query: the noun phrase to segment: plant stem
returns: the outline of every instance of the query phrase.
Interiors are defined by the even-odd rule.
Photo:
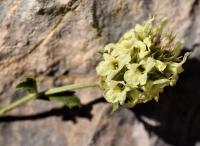
[[[95,83],[79,83],[77,84],[67,85],[62,87],[58,87],[47,90],[44,94],[46,95],[50,95],[58,93],[62,93],[63,92],[75,90],[85,88],[94,87],[99,85]]]
[[[19,106],[24,104],[31,100],[36,99],[38,95],[39,94],[30,94],[26,96],[24,96],[24,97],[17,100],[12,103],[9,104],[5,106],[0,109],[0,116],[6,115],[5,114]]]
[[[60,93],[66,92],[67,91],[71,91],[79,89],[93,87],[98,86],[98,84],[94,83],[78,83],[80,84],[65,85],[67,86],[53,88],[48,90],[45,93],[44,91],[44,95],[48,96],[49,95]],[[21,105],[22,105],[28,102],[28,101],[37,99],[39,97],[40,93],[33,93],[35,94],[30,94],[19,99],[1,108],[0,109],[0,116],[6,115],[5,114]]]

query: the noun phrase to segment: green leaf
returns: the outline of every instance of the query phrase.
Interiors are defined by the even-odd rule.
[[[70,108],[77,107],[81,107],[80,99],[75,95],[51,95],[50,97],[49,95],[49,100],[55,102],[61,103]]]
[[[16,87],[18,89],[24,89],[31,93],[37,93],[37,83],[35,79],[29,77],[27,78],[23,81],[17,84]]]

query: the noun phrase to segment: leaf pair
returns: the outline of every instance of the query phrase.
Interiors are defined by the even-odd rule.
[[[71,108],[75,107],[79,107],[81,106],[80,99],[72,92],[63,92],[54,94],[46,95],[45,96],[45,92],[40,93],[39,91],[38,93],[37,81],[34,79],[29,77],[27,78],[23,81],[18,84],[17,84],[16,88],[18,89],[22,89],[28,91],[29,94],[34,94],[32,93],[36,94],[35,93],[39,95],[37,99],[44,99],[50,101],[64,104],[65,106]]]

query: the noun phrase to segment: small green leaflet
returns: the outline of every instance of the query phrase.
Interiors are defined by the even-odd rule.
[[[48,97],[50,101],[61,103],[62,103],[66,106],[70,108],[77,107],[81,107],[80,99],[75,95],[52,95]]]
[[[30,93],[37,93],[37,83],[35,79],[29,77],[27,78],[23,81],[17,84],[16,87],[18,89],[24,89],[28,91]]]

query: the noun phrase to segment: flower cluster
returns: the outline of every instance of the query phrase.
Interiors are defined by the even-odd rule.
[[[167,23],[167,19],[164,18],[157,22],[153,17],[143,23],[142,25],[138,24],[135,27],[124,34],[117,43],[113,43],[106,45],[102,52],[103,60],[99,64],[96,69],[97,73],[100,77],[100,85],[104,93],[105,98],[108,102],[113,104],[114,110],[115,110],[121,105],[128,107],[132,107],[139,103],[144,103],[153,99],[157,101],[159,97],[159,93],[163,92],[164,87],[168,86],[172,86],[177,82],[178,76],[183,70],[182,65],[186,61],[188,54],[187,52],[183,58],[179,56],[183,43],[182,41],[177,41],[173,32],[165,31],[164,29]]]

